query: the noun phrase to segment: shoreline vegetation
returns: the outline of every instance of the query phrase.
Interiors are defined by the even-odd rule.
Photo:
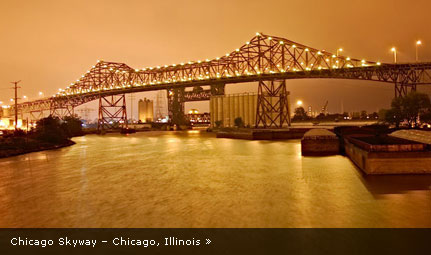
[[[63,121],[56,117],[49,116],[38,121],[36,128],[26,132],[22,130],[11,131],[10,133],[5,133],[0,139],[0,158],[10,157],[28,153],[62,148],[76,144],[71,139],[72,137],[84,135],[82,128],[82,123],[76,116],[66,117]]]

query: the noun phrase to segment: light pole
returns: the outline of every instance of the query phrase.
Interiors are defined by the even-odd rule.
[[[395,47],[392,47],[391,51],[393,52],[394,56],[394,63],[397,63],[397,51]]]
[[[420,61],[419,60],[418,53],[418,48],[422,43],[419,39],[416,43],[416,62]]]

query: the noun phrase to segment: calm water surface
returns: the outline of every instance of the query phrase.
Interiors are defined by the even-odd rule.
[[[33,153],[0,160],[0,227],[431,227],[431,176],[382,176],[366,177],[344,156],[318,157],[302,157],[300,153],[300,141],[254,141],[217,139],[211,134],[190,131],[186,132],[147,132],[126,136],[113,134],[102,136],[92,135],[75,138],[77,145],[57,150]]]

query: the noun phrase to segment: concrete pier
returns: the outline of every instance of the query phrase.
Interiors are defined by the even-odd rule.
[[[344,143],[345,151],[347,155],[361,170],[367,174],[431,174],[431,151],[427,150],[425,144],[410,141],[397,143],[395,142],[384,144],[371,144],[368,142],[363,140],[367,138],[344,137]]]
[[[339,154],[339,140],[337,136],[332,132],[326,129],[311,129],[305,133],[301,141],[301,149],[302,155],[307,156],[318,156],[335,155]]]

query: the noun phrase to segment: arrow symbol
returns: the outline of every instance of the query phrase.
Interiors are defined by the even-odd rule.
[[[206,239],[206,243],[207,245],[211,243],[211,240],[210,239]]]

